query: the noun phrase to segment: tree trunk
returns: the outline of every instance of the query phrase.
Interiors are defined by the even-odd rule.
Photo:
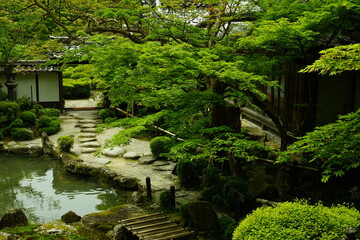
[[[231,128],[236,131],[242,130],[241,129],[240,112],[240,108],[233,103],[224,99],[224,96],[226,87],[224,83],[222,83],[215,79],[208,79],[208,89],[212,90],[216,94],[218,95],[220,100],[217,102],[215,102],[211,110],[211,124],[213,127],[226,126]]]

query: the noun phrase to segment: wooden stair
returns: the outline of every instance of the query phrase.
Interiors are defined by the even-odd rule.
[[[145,215],[137,217],[121,220],[119,221],[123,228],[124,227],[140,240],[186,240],[191,239],[193,232],[180,226],[168,217],[162,213],[156,213],[154,214]]]

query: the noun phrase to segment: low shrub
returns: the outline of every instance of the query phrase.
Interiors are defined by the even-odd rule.
[[[7,126],[14,120],[16,119],[18,111],[19,111],[19,106],[18,104],[14,102],[0,101],[0,127]]]
[[[289,239],[293,240],[316,239],[342,239],[344,236],[345,229],[350,228],[358,229],[360,226],[360,213],[356,209],[343,206],[326,207],[320,204],[314,205],[309,205],[305,202],[285,202],[277,204],[275,207],[262,207],[257,209],[247,216],[236,228],[233,235],[233,240],[253,239]]]
[[[12,128],[10,132],[12,138],[16,141],[21,141],[32,140],[34,137],[33,132],[31,130],[23,128]]]
[[[8,94],[2,91],[0,91],[0,101],[4,101],[8,99]]]
[[[160,206],[163,211],[169,211],[173,210],[173,206],[171,206],[171,192],[169,190],[165,190],[163,191],[162,191],[159,198]]]
[[[115,111],[112,109],[104,108],[106,109],[101,109],[99,112],[99,117],[104,121],[108,118],[114,118],[116,115]]]
[[[46,115],[41,116],[38,120],[38,127],[40,128],[49,126],[51,121],[52,121],[52,118]]]
[[[58,147],[59,147],[61,151],[68,152],[70,152],[70,150],[73,146],[74,142],[74,137],[72,136],[62,136],[57,139]]]
[[[43,114],[50,117],[54,117],[58,118],[61,114],[61,111],[59,109],[51,108],[47,108],[43,109]]]
[[[223,217],[219,219],[219,223],[220,233],[221,234],[220,239],[223,240],[230,240],[234,231],[237,226],[236,222],[232,219],[228,217]]]
[[[30,111],[27,111],[20,113],[19,118],[23,121],[24,125],[29,126],[34,126],[36,123],[37,117],[36,119],[36,114]]]
[[[150,149],[154,156],[160,156],[163,154],[169,153],[171,148],[174,144],[172,139],[168,137],[164,136],[160,136],[152,139],[151,138],[150,145]]]
[[[20,110],[23,111],[31,110],[33,108],[34,104],[34,103],[29,97],[23,96],[21,97],[16,100],[16,102],[19,106]]]
[[[48,125],[40,127],[38,130],[38,133],[42,134],[42,132],[44,132],[49,136],[54,134],[60,131],[60,120],[56,119],[57,120],[52,120],[52,121],[48,123]],[[49,117],[47,116],[42,116],[45,117]]]
[[[24,125],[23,120],[19,118],[16,119],[11,123],[10,128],[22,128]]]
[[[198,174],[196,170],[193,162],[189,160],[179,160],[177,166],[177,174],[182,185],[186,187],[190,187],[197,186],[200,180],[200,176]]]

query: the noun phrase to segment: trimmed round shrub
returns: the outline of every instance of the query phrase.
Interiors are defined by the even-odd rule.
[[[164,136],[161,136],[151,139],[150,144],[150,149],[154,156],[161,156],[161,154],[168,153],[169,153],[171,148],[173,145],[173,141],[171,138]]]
[[[99,117],[104,121],[108,118],[114,118],[116,115],[115,111],[112,109],[104,108],[106,109],[101,109],[99,112]]]
[[[0,101],[0,127],[8,126],[12,121],[16,119],[17,113],[19,110],[19,106],[18,104],[14,102]]]
[[[286,202],[277,204],[275,207],[262,207],[257,209],[243,220],[236,228],[233,235],[233,240],[268,239],[281,240],[285,239],[292,240],[319,239],[340,239],[344,237],[346,229],[351,227],[357,229],[360,227],[360,213],[356,209],[343,206],[326,207],[320,204],[313,206],[303,202]]]
[[[21,111],[31,110],[33,108],[34,102],[28,97],[24,96],[19,98],[16,100],[17,105],[18,104]]]
[[[59,147],[61,151],[68,152],[70,152],[70,150],[73,146],[74,142],[74,137],[72,136],[62,136],[57,139],[58,147]]]
[[[43,111],[44,115],[46,115],[50,117],[59,117],[61,115],[61,111],[59,109],[51,108],[47,108],[43,109]]]
[[[44,126],[38,129],[38,131],[41,135],[42,132],[45,132],[48,136],[52,135],[56,133],[60,130],[60,120],[55,119],[57,120],[53,120],[46,126]]]
[[[8,94],[2,91],[0,91],[0,101],[4,101],[7,100],[8,96]]]
[[[21,141],[32,140],[34,137],[33,132],[31,130],[23,128],[12,128],[10,132],[12,138],[16,141]]]
[[[38,127],[40,128],[49,126],[52,120],[52,118],[46,115],[41,116],[38,120]]]
[[[23,120],[19,118],[16,119],[11,123],[10,128],[22,128],[24,125]]]
[[[36,124],[36,114],[30,111],[24,111],[26,112],[22,112],[19,116],[19,117],[23,122],[24,124],[28,126],[32,126]]]

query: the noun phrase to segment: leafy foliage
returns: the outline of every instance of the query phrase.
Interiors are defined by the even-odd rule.
[[[320,204],[314,206],[309,205],[305,202],[285,202],[277,204],[275,207],[262,207],[257,209],[240,222],[233,235],[233,240],[254,239],[289,239],[293,240],[316,239],[339,239],[344,237],[345,229],[351,227],[357,229],[360,225],[360,214],[356,209],[343,206],[326,207]]]
[[[73,146],[74,142],[74,137],[72,136],[60,136],[57,141],[59,147],[61,151],[68,152],[70,152],[70,150]]]
[[[321,56],[320,59],[315,61],[312,65],[308,66],[299,72],[319,72],[319,74],[325,74],[334,75],[342,73],[348,71],[360,71],[360,44],[352,44],[348,45],[340,46],[320,51]]]
[[[348,170],[360,167],[360,148],[359,144],[360,138],[360,110],[343,116],[340,116],[338,121],[334,123],[318,127],[312,132],[310,132],[288,147],[287,151],[283,152],[280,156],[277,162],[281,163],[294,161],[291,156],[301,156],[301,161],[313,163],[322,168],[322,181],[325,182],[332,176],[343,176]]]

